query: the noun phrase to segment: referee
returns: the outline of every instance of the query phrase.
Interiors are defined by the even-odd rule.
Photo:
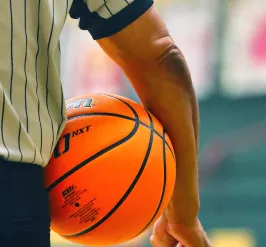
[[[164,23],[153,5],[152,0],[0,0],[0,28],[1,32],[0,47],[0,185],[1,191],[0,216],[1,220],[0,231],[0,245],[4,247],[50,247],[50,222],[48,200],[42,181],[42,168],[47,165],[54,148],[64,127],[66,116],[63,92],[60,80],[60,50],[59,37],[68,13],[74,18],[79,20],[79,28],[87,30],[109,56],[121,67],[132,83],[145,107],[153,113],[164,125],[173,143],[177,162],[176,186],[170,203],[163,215],[156,223],[151,241],[153,247],[171,247],[176,245],[188,247],[206,247],[210,245],[197,217],[199,208],[197,176],[198,116],[197,104],[189,72],[182,54],[171,38]]]

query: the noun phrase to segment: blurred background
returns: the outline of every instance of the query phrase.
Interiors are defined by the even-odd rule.
[[[199,159],[201,198],[201,205],[200,218],[212,241],[214,247],[259,247],[266,246],[265,224],[266,220],[266,0],[157,0],[156,4],[166,22],[172,36],[185,55],[190,69],[199,101],[201,121],[200,155]],[[97,44],[90,37],[89,33],[78,29],[76,21],[68,19],[61,37],[62,55],[62,80],[66,99],[71,97],[90,92],[107,92],[123,95],[137,101],[137,96],[122,72],[102,51]],[[127,247],[149,247],[150,230],[137,239],[123,245]],[[74,245],[53,234],[52,239],[52,247],[69,247]]]

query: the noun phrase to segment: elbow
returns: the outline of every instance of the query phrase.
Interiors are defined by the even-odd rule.
[[[157,57],[156,58],[156,63],[158,66],[163,68],[163,69],[168,75],[173,83],[177,83],[179,87],[183,89],[183,91],[189,95],[194,97],[194,89],[191,77],[190,71],[186,62],[186,60],[183,54],[173,41],[163,50],[163,52]]]

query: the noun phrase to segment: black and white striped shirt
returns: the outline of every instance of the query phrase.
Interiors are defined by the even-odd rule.
[[[80,28],[89,31],[94,39],[106,37],[117,32],[135,20],[147,10],[152,4],[152,0],[1,0],[0,7],[0,29],[1,33],[0,44],[0,157],[12,161],[38,164],[45,166],[48,162],[58,139],[64,127],[65,119],[65,106],[62,87],[60,80],[60,52],[59,37],[69,11],[72,17],[78,19]]]

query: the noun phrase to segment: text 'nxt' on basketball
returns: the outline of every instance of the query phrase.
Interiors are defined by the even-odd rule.
[[[70,133],[67,133],[60,138],[54,150],[54,157],[56,158],[60,157],[60,156],[68,151],[69,151],[70,147],[70,139],[75,137],[86,133],[90,131],[91,125],[88,125],[81,128],[75,130]]]
[[[81,134],[83,134],[89,131],[91,126],[92,125],[87,125],[89,126],[86,126],[82,128],[80,128],[72,132],[71,136],[73,137],[77,136]]]

